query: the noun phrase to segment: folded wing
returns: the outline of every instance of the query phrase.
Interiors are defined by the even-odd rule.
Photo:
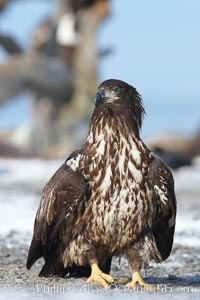
[[[72,237],[74,227],[84,212],[90,192],[89,191],[89,187],[83,175],[76,171],[73,171],[70,167],[65,164],[63,164],[50,180],[44,188],[42,196],[35,220],[33,236],[27,260],[27,269],[30,269],[36,260],[43,256],[47,265],[50,259],[52,263],[62,265],[62,257],[51,257],[53,256],[57,256],[56,252],[61,253],[63,251],[59,251],[59,247],[65,248]],[[54,247],[55,243],[57,247]]]
[[[157,245],[159,251],[161,255],[164,261],[170,254],[172,247],[173,243],[173,239],[175,227],[176,209],[176,199],[174,189],[174,183],[173,176],[170,170],[160,159],[154,158],[149,166],[148,175],[149,181],[152,187],[153,191],[153,196],[157,203],[155,219],[154,220],[152,229]]]

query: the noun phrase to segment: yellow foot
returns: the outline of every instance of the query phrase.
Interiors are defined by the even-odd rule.
[[[145,282],[142,277],[141,277],[139,272],[134,272],[132,275],[132,281],[126,284],[126,287],[130,288],[134,288],[136,286],[136,282],[137,283],[141,286],[147,291],[153,291],[154,288],[156,288],[152,285],[150,285],[146,283]]]
[[[115,281],[114,280],[110,275],[104,273],[99,269],[98,265],[94,263],[93,265],[92,263],[91,270],[92,268],[91,276],[87,279],[87,283],[89,283],[94,282],[98,284],[104,288],[109,288],[109,284]]]

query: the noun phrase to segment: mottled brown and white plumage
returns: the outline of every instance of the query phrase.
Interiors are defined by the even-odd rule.
[[[45,186],[35,221],[33,238],[30,248],[27,263],[28,270],[37,259],[43,256],[46,261],[40,275],[58,275],[63,276],[67,274],[86,275],[94,264],[98,265],[102,271],[109,273],[112,256],[123,256],[127,258],[132,273],[139,272],[141,268],[147,268],[150,261],[161,262],[169,256],[172,247],[175,224],[176,206],[173,177],[171,172],[165,164],[154,156],[141,140],[140,133],[144,111],[141,98],[135,88],[122,81],[113,79],[105,81],[99,86],[95,101],[95,108],[91,119],[88,137],[85,146],[71,154],[66,161]],[[109,278],[103,276],[103,280],[109,282]],[[107,283],[100,282],[104,287]]]

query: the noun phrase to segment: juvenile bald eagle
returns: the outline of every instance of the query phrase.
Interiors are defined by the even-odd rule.
[[[109,275],[112,256],[123,256],[127,259],[132,275],[132,281],[127,285],[132,288],[137,282],[142,286],[148,287],[139,274],[140,268],[147,268],[150,261],[161,262],[169,256],[172,248],[176,213],[176,203],[173,177],[171,172],[165,164],[154,156],[141,140],[140,133],[144,111],[141,98],[135,88],[122,81],[113,79],[105,81],[99,86],[95,101],[95,108],[92,116],[86,144],[80,149],[71,154],[64,163],[45,186],[35,220],[34,233],[27,260],[27,266],[29,270],[37,259],[44,257],[45,263],[40,273],[41,276],[60,275],[85,275],[91,272],[87,282],[96,282],[106,288],[114,279]]]

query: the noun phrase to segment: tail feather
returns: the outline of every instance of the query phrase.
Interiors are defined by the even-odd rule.
[[[38,276],[41,277],[48,277],[56,275],[56,276],[63,277],[65,276],[66,272],[64,268],[64,265],[60,263],[57,262],[59,261],[54,261],[48,260],[50,261],[46,261],[40,272]]]
[[[36,261],[43,256],[43,246],[41,240],[32,240],[31,245],[29,249],[29,251],[26,264],[26,268],[29,270]]]
[[[64,265],[57,260],[53,259],[55,260],[48,258],[50,259],[47,259],[42,269],[39,274],[40,277],[48,277],[56,275],[56,276],[63,277],[79,277],[77,278],[85,277],[89,277],[91,273],[91,268],[89,265],[83,266],[79,266],[75,264],[74,264],[70,267],[64,268]],[[110,271],[111,265],[111,260],[113,260],[109,257],[105,257],[101,262],[99,265],[101,270],[109,275]]]
[[[64,249],[61,243],[59,249],[58,244],[49,251],[43,244],[41,240],[37,240],[33,239],[30,247],[28,255],[26,264],[26,268],[29,270],[32,266],[39,258],[44,257],[45,263],[41,270],[39,274],[40,277],[47,277],[54,276],[65,277],[63,276],[72,277],[86,277],[90,276],[91,270],[90,265],[83,266],[79,266],[75,264],[69,267],[65,268],[64,267],[62,260],[59,253],[63,253]],[[106,273],[110,272],[112,258],[105,256],[99,263],[101,270]]]

